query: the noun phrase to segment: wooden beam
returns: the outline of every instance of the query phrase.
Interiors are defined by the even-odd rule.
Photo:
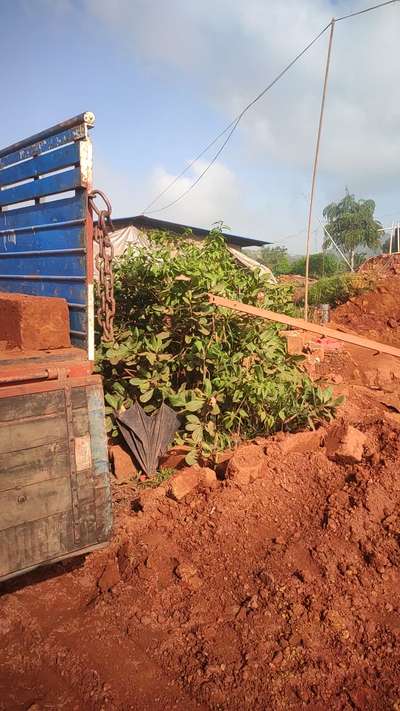
[[[322,325],[311,323],[302,319],[295,318],[268,310],[263,309],[239,302],[220,297],[213,294],[209,294],[209,302],[222,307],[227,308],[261,318],[285,324],[295,328],[304,330],[362,347],[375,351],[398,357],[400,357],[400,349],[364,337],[342,332]]]

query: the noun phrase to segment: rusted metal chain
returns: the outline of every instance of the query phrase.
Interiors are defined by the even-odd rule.
[[[113,246],[109,234],[113,229],[111,218],[111,214],[112,210],[110,201],[102,191],[95,189],[89,195],[89,199],[90,205],[97,217],[97,223],[94,227],[94,239],[98,246],[99,250],[95,260],[99,276],[99,306],[97,310],[97,319],[102,332],[102,340],[107,341],[113,341],[113,322],[115,313],[114,282],[112,263],[114,254]],[[101,209],[95,204],[96,197],[100,197],[106,206]]]

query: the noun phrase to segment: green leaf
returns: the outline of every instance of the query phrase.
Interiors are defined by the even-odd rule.
[[[202,408],[204,404],[204,400],[198,399],[194,399],[186,403],[186,409],[190,412],[194,412],[199,410],[202,409]]]
[[[185,457],[185,462],[190,466],[192,466],[197,463],[198,457],[198,452],[195,450],[197,449],[193,449],[189,451]]]
[[[197,423],[187,423],[185,426],[185,430],[189,432],[193,432],[198,428],[199,424]]]
[[[152,399],[154,393],[154,389],[151,389],[147,391],[139,397],[140,402],[145,403],[146,403]]]
[[[211,379],[205,378],[203,382],[204,390],[206,396],[209,397],[212,395],[212,384],[210,380]]]
[[[198,444],[202,441],[203,437],[203,428],[199,425],[197,428],[193,430],[192,437],[193,443]]]
[[[119,401],[119,397],[110,393],[106,393],[105,395],[105,399],[108,404],[115,410],[118,409]]]
[[[171,406],[175,408],[180,408],[185,406],[186,404],[186,400],[184,394],[178,393],[180,394],[172,394],[168,396],[168,400]]]

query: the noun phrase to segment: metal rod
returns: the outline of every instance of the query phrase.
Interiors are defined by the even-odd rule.
[[[0,376],[0,384],[9,384],[15,382],[22,382],[28,380],[57,379],[57,373],[52,373],[47,370],[33,374],[32,373],[28,374],[26,373],[22,375]]]
[[[390,234],[389,250],[389,254],[392,254],[393,237],[394,227],[394,220],[392,223]]]
[[[400,252],[400,224],[398,221],[397,226],[397,252]]]
[[[318,165],[320,144],[326,96],[329,71],[333,36],[335,24],[335,20],[332,18],[329,41],[324,80],[318,129],[313,168],[311,189],[307,229],[306,256],[305,285],[305,295],[304,316],[306,321],[308,318],[308,299],[309,277],[310,245],[311,247],[311,232],[312,216],[316,179]]]
[[[326,226],[318,219],[318,221],[322,227],[324,231],[340,255],[347,264],[352,272],[353,271],[354,271],[350,263],[344,254],[340,249],[326,228]]]
[[[85,124],[88,128],[92,128],[95,123],[95,115],[91,112],[84,112],[72,118],[68,119],[40,132],[20,141],[10,145],[0,150],[0,158],[6,155],[23,149],[41,140],[49,138],[49,137],[66,130],[73,128],[78,125]]]

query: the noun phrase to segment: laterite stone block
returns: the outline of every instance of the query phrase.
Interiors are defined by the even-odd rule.
[[[25,350],[43,350],[70,347],[69,322],[69,316],[67,300],[60,298],[34,296],[22,294],[0,293],[0,342],[7,342],[7,349],[18,348]]]
[[[287,351],[289,355],[301,355],[309,337],[304,331],[287,330],[289,331],[282,331],[278,334],[285,339],[287,343]]]

